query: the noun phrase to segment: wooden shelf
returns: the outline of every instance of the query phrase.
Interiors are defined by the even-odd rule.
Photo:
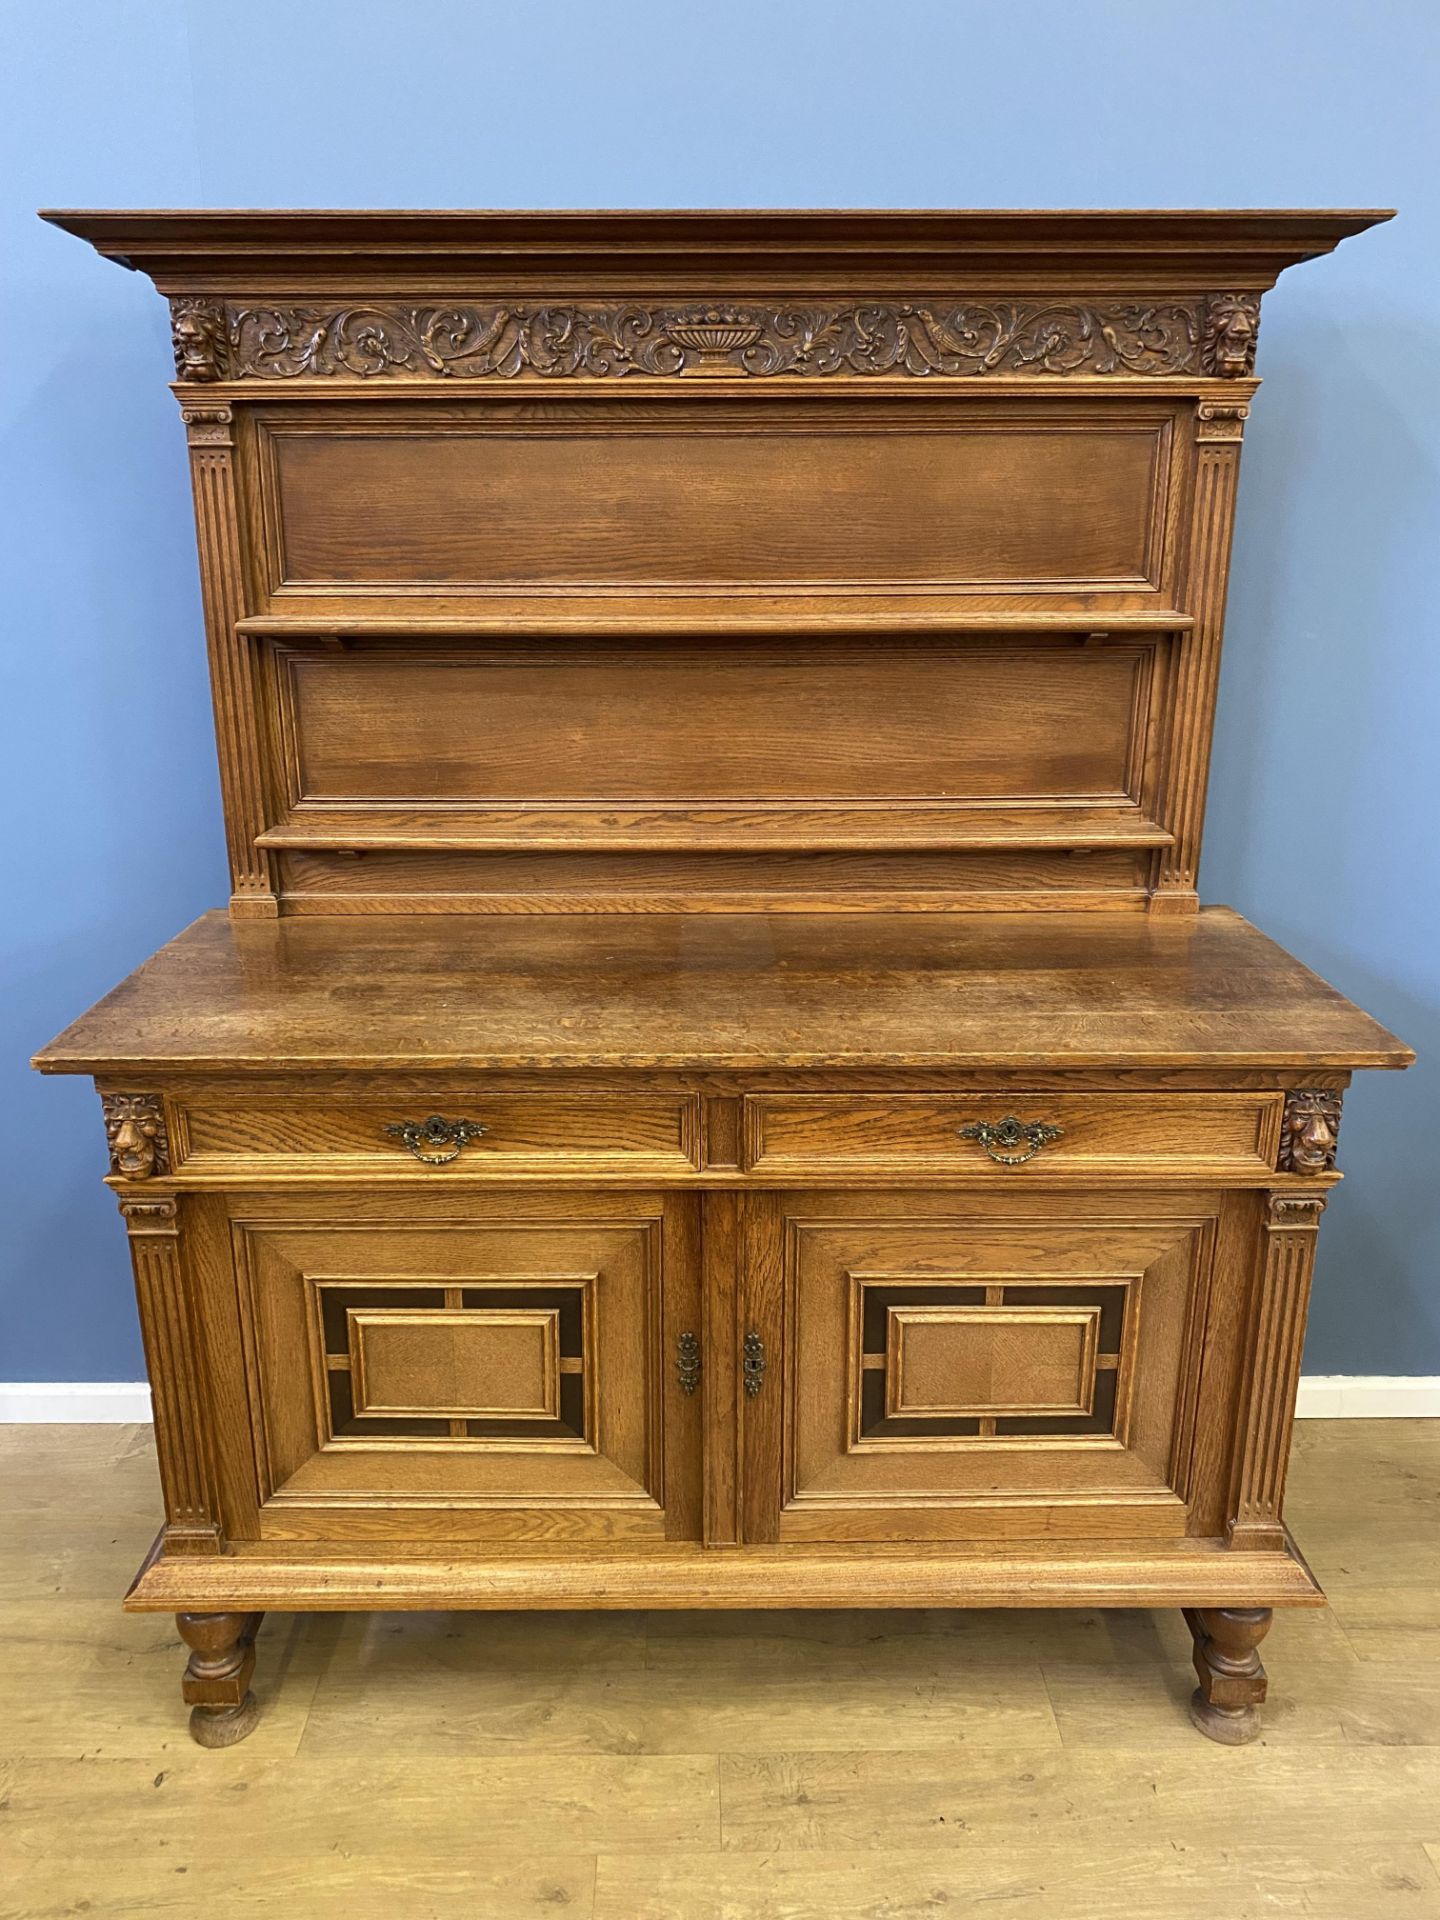
[[[567,807],[546,806],[426,809],[316,808],[258,834],[255,845],[268,851],[573,852],[579,849],[608,852],[929,851],[1145,849],[1173,845],[1175,836],[1133,806],[1103,804],[1023,807],[971,803],[745,807],[658,806],[623,802]]]
[[[239,634],[290,642],[438,640],[476,638],[524,641],[568,636],[679,637],[772,638],[777,635],[831,638],[852,634],[1004,635],[1076,636],[1187,631],[1194,627],[1194,615],[1172,608],[1097,612],[1089,618],[1072,610],[956,610],[952,602],[941,608],[888,601],[881,608],[826,609],[821,596],[811,595],[791,609],[771,601],[738,608],[733,598],[724,610],[678,599],[654,612],[637,612],[633,601],[598,599],[545,609],[534,599],[496,603],[477,597],[472,611],[440,614],[350,614],[272,613],[244,618],[235,624]]]

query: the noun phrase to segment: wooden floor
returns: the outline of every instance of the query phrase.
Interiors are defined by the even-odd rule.
[[[0,1915],[386,1920],[919,1920],[1198,1920],[1288,1914],[1361,1920],[1440,1913],[1440,1422],[1306,1422],[1300,1427],[1290,1517],[1333,1603],[1328,1611],[1281,1616],[1266,1645],[1272,1692],[1263,1742],[1238,1751],[1207,1744],[1186,1722],[1188,1637],[1178,1616],[1137,1613],[271,1617],[260,1636],[260,1729],[237,1750],[205,1753],[189,1743],[177,1688],[183,1653],[169,1617],[123,1617],[117,1601],[153,1531],[158,1496],[147,1429],[0,1427]]]

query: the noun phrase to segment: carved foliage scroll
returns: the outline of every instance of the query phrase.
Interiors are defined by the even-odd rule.
[[[1040,299],[681,306],[634,300],[538,305],[515,302],[319,302],[267,304],[188,297],[171,302],[177,375],[183,383],[245,378],[617,378],[627,376],[975,377],[990,374],[1163,376],[1200,373],[1230,378],[1253,372],[1258,296],[1219,293],[1204,299],[1084,301]]]
[[[104,1094],[101,1099],[109,1148],[111,1173],[129,1178],[141,1179],[170,1172],[169,1144],[162,1099],[156,1094]]]

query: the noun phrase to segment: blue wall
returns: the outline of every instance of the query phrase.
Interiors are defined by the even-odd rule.
[[[309,8],[251,0],[240,13],[186,0],[116,7],[112,0],[8,1],[3,150],[4,527],[18,538],[6,556],[4,902],[0,1379],[135,1379],[142,1367],[121,1228],[104,1188],[100,1118],[89,1084],[38,1080],[25,1056],[226,889],[182,442],[171,397],[165,310],[149,286],[32,219],[36,205],[727,206],[1399,205],[1402,219],[1289,276],[1266,303],[1260,369],[1266,379],[1247,448],[1203,892],[1246,912],[1423,1051],[1410,1075],[1364,1077],[1347,1100],[1343,1161],[1353,1177],[1328,1216],[1307,1365],[1313,1371],[1440,1373],[1440,1180],[1431,1168],[1440,1083],[1440,922],[1433,843],[1440,812],[1440,650],[1436,647],[1437,461],[1440,445],[1440,192],[1432,114],[1440,94],[1440,13],[1431,0],[1158,0],[912,1],[887,13],[859,0],[728,0],[726,5],[619,10],[561,0],[528,9],[481,0],[428,17],[381,0]]]

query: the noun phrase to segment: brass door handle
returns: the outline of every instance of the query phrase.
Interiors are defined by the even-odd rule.
[[[449,1121],[435,1113],[422,1121],[410,1121],[387,1124],[384,1130],[388,1135],[399,1138],[413,1156],[424,1164],[432,1166],[444,1165],[454,1161],[468,1142],[481,1136],[487,1131],[482,1124],[464,1119]]]
[[[1013,1113],[997,1123],[978,1121],[959,1128],[959,1138],[979,1142],[993,1161],[1009,1166],[1022,1164],[1032,1159],[1048,1144],[1063,1137],[1064,1130],[1059,1125],[1042,1121],[1021,1122]]]
[[[742,1374],[745,1394],[750,1397],[756,1397],[762,1389],[767,1362],[763,1340],[755,1331],[751,1330],[744,1337],[742,1353]]]
[[[676,1366],[680,1391],[687,1396],[696,1393],[701,1373],[701,1356],[699,1339],[693,1332],[679,1334],[677,1341]]]

